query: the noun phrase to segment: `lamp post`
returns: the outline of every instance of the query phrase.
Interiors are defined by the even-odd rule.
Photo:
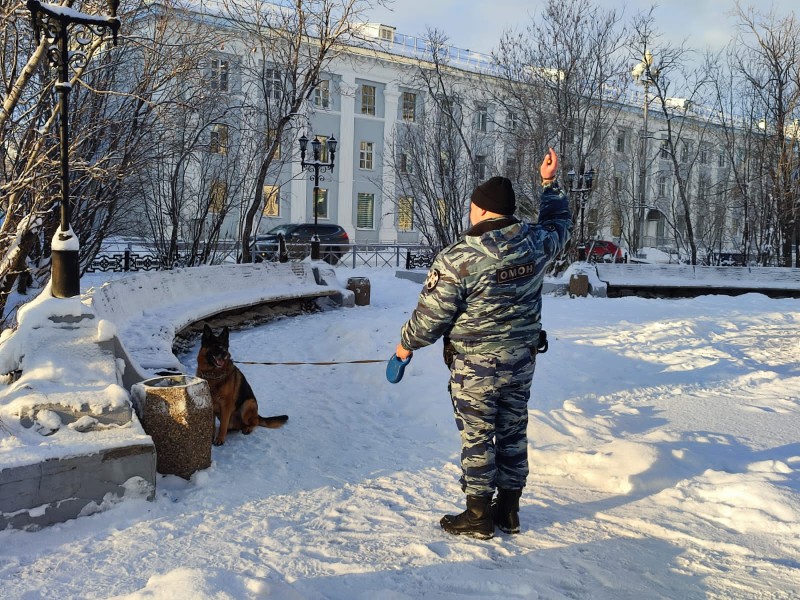
[[[643,117],[643,127],[640,146],[638,191],[638,199],[634,206],[634,225],[632,254],[636,255],[641,247],[643,240],[643,233],[644,211],[646,204],[646,186],[648,151],[648,122],[649,88],[656,80],[658,76],[658,69],[653,67],[653,54],[645,49],[642,61],[635,66],[631,73],[636,82],[644,86]]]
[[[338,142],[332,134],[327,141],[327,148],[330,158],[328,162],[320,162],[322,142],[315,136],[311,143],[312,149],[313,160],[307,163],[305,159],[308,142],[308,138],[303,134],[299,139],[301,158],[301,167],[313,175],[309,179],[314,181],[313,200],[314,222],[314,232],[311,244],[311,258],[314,260],[320,260],[320,241],[317,232],[319,192],[319,181],[325,178],[320,176],[320,172],[333,171],[336,149]]]
[[[567,175],[569,184],[569,192],[571,197],[577,197],[580,210],[580,244],[578,248],[578,257],[580,261],[586,261],[586,246],[585,241],[584,218],[585,207],[593,190],[593,183],[596,173],[592,167],[587,172],[582,164],[580,172],[577,176],[574,170],[571,168]]]
[[[85,68],[88,59],[84,49],[92,43],[92,36],[102,37],[110,29],[116,46],[120,20],[116,15],[120,0],[107,0],[111,16],[89,15],[68,7],[31,0],[27,0],[27,7],[30,12],[35,37],[38,44],[44,39],[48,45],[47,52],[50,65],[57,70],[57,83],[55,87],[59,97],[58,106],[60,121],[60,171],[61,187],[59,232],[53,237],[51,260],[51,292],[54,297],[67,298],[80,294],[79,241],[71,229],[70,220],[71,209],[69,193],[69,116],[70,70]]]

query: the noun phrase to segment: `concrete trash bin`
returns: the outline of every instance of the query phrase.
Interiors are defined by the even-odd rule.
[[[587,297],[589,290],[589,277],[585,274],[574,274],[570,276],[569,287],[569,293],[571,297]]]
[[[354,292],[355,300],[355,305],[360,306],[370,305],[370,294],[371,288],[369,279],[364,277],[355,277],[347,279],[347,289]]]
[[[156,470],[162,474],[173,474],[188,479],[195,471],[210,467],[214,420],[213,407],[209,386],[206,380],[196,377],[184,375],[170,375],[145,380],[132,386],[132,395],[135,407],[145,432],[152,437],[156,452]]]

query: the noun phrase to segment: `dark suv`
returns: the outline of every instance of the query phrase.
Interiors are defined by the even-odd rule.
[[[283,234],[290,259],[300,260],[310,255],[310,243],[315,230],[315,225],[311,222],[301,224],[285,224],[279,225],[270,230],[266,234],[258,235],[251,244],[251,250],[254,262],[260,262],[264,260],[277,261],[279,245],[278,235]],[[321,243],[320,248],[321,258],[332,265],[336,264],[347,251],[350,241],[347,233],[339,224],[316,224],[316,231]]]

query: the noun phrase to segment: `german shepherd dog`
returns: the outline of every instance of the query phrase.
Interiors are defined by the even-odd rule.
[[[207,380],[210,388],[215,418],[219,419],[219,426],[213,441],[216,446],[224,444],[227,432],[239,430],[248,435],[258,426],[270,428],[280,428],[288,419],[287,415],[264,417],[258,415],[258,406],[254,393],[242,372],[234,365],[229,352],[229,328],[225,327],[219,335],[215,335],[209,325],[205,323],[197,362],[197,376]]]

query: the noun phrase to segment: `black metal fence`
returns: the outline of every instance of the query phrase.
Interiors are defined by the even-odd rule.
[[[86,268],[86,273],[103,272],[132,272],[169,270],[189,264],[197,264],[202,255],[195,255],[193,261],[191,255],[182,255],[173,261],[169,261],[164,257],[154,254],[135,252],[126,249],[120,252],[98,254]]]
[[[386,244],[353,244],[346,247],[346,252],[336,256],[335,263],[354,268],[366,266],[371,267],[383,267],[413,269],[430,268],[437,252],[428,245]],[[99,253],[86,268],[87,273],[104,272],[134,272],[168,270],[178,267],[199,263],[202,255],[195,255],[193,260],[191,254],[179,255],[177,260],[169,261],[155,253],[126,249],[120,251]],[[293,244],[290,260],[300,260],[310,254],[310,244]],[[277,249],[274,255],[270,255],[270,260],[279,261]],[[229,260],[233,263],[233,253]],[[327,256],[323,251],[323,259]]]

